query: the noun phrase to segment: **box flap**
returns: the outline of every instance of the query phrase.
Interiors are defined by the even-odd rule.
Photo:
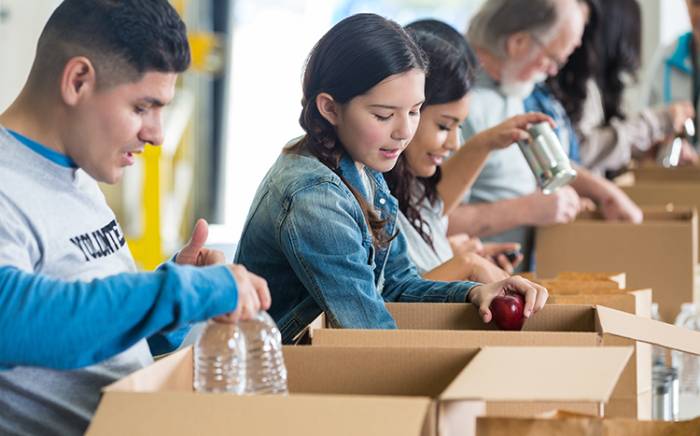
[[[551,293],[547,304],[582,304],[601,305],[641,316],[650,317],[651,311],[652,291],[649,289],[628,291],[622,294],[602,294],[552,295]]]
[[[135,372],[106,387],[102,390],[106,392],[115,391],[146,392],[165,391],[192,391],[193,381],[193,348],[190,346],[160,359],[151,365]]]
[[[455,347],[459,348],[489,346],[549,346],[553,345],[582,346],[595,346],[601,344],[601,336],[596,332],[531,332],[523,331],[519,332],[497,331],[449,331],[427,330],[363,330],[341,329],[322,329],[314,332],[313,347],[330,346],[355,347],[359,346],[390,347]]]
[[[495,323],[484,324],[478,312],[478,308],[468,303],[390,303],[385,305],[396,322],[399,329],[426,330],[497,330]],[[595,308],[591,305],[558,305],[548,304],[524,323],[523,330],[528,331],[586,331],[590,332],[595,330]]]
[[[658,221],[687,221],[692,219],[696,215],[696,211],[689,207],[675,207],[671,205],[665,206],[642,206],[642,208],[644,219],[643,223]],[[600,211],[595,211],[593,212],[583,212],[578,215],[575,221],[586,220],[593,220],[604,221],[604,217]],[[606,225],[610,226],[619,223],[611,222],[607,222]]]
[[[142,393],[108,392],[103,398],[87,432],[88,436],[142,436],[165,435],[172,436],[213,435],[228,436],[234,434],[250,436],[285,435],[289,436],[372,435],[419,436],[431,404],[428,398],[408,398],[356,396],[238,396],[226,394],[166,393]]]
[[[671,182],[693,182],[700,181],[700,169],[696,166],[681,166],[673,168],[668,168],[652,165],[644,165],[637,168],[633,168],[632,171],[636,183],[643,182],[656,182],[654,183],[662,182],[666,183]]]
[[[440,398],[449,400],[473,398],[489,401],[576,401],[607,402],[620,376],[632,353],[633,347],[487,347],[480,352],[449,386]]]
[[[316,394],[414,396],[437,398],[457,375],[480,350],[476,348],[429,348],[348,347],[284,346],[283,351],[288,374],[288,386],[291,393]]]
[[[557,279],[543,279],[536,282],[546,288],[551,296],[559,294],[565,295],[588,294],[618,294],[626,292],[619,288],[618,282],[610,281],[584,281]]]
[[[603,306],[597,306],[597,315],[600,331],[603,333],[644,342],[694,354],[700,355],[700,332],[694,331],[651,319],[636,316]]]
[[[615,281],[620,289],[627,287],[626,286],[626,272],[581,272],[565,271],[559,273],[554,279],[585,281]]]
[[[399,329],[445,330],[495,329],[495,327],[482,322],[477,309],[474,305],[467,303],[389,303],[385,305],[396,322]]]

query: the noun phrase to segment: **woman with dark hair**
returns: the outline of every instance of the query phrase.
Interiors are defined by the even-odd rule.
[[[580,47],[573,53],[564,67],[555,78],[549,80],[550,87],[566,109],[575,126],[580,144],[580,157],[582,165],[599,174],[616,171],[626,166],[635,157],[640,157],[655,145],[668,139],[681,128],[686,119],[693,116],[693,109],[687,102],[679,102],[663,107],[644,109],[633,115],[627,115],[623,109],[623,94],[626,86],[635,81],[640,66],[641,46],[641,12],[637,0],[584,0],[589,18]],[[688,146],[683,155],[684,162],[698,159]]]
[[[516,276],[490,285],[471,282],[437,282],[421,279],[407,255],[405,236],[396,230],[397,200],[391,196],[381,173],[391,170],[416,131],[423,101],[427,63],[420,49],[406,32],[395,23],[373,14],[358,14],[342,20],[322,37],[311,52],[304,74],[301,125],[306,134],[287,147],[263,180],[254,200],[236,254],[237,262],[267,279],[273,300],[270,313],[279,325],[284,341],[289,342],[323,311],[335,328],[396,328],[395,323],[384,306],[385,301],[470,302],[478,306],[485,323],[492,319],[488,306],[494,297],[508,291],[525,294],[527,316],[543,306],[547,298],[546,289]]]
[[[514,117],[495,127],[476,135],[460,148],[459,126],[467,116],[469,107],[469,94],[477,61],[465,38],[448,24],[435,20],[421,20],[404,27],[426,55],[430,66],[425,89],[425,101],[421,109],[421,120],[415,135],[393,169],[384,175],[392,194],[397,198],[400,210],[398,224],[407,240],[409,256],[423,277],[434,280],[472,280],[491,282],[505,279],[523,258],[520,254],[508,260],[504,252],[517,253],[520,247],[517,243],[481,244],[463,235],[458,239],[447,237],[447,214],[458,205],[473,182],[491,150],[509,146],[514,140],[528,137],[525,128],[531,123],[549,120],[545,115],[533,113]],[[494,259],[501,268],[489,261],[487,257]],[[451,158],[442,164],[451,153]]]

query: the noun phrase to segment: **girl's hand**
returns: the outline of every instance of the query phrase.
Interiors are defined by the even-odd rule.
[[[469,302],[477,306],[484,323],[488,323],[492,320],[492,315],[489,307],[493,299],[497,296],[504,295],[508,292],[519,293],[525,297],[525,304],[523,313],[525,318],[529,318],[532,314],[540,310],[545,304],[548,298],[548,293],[547,289],[520,276],[513,276],[509,278],[495,283],[479,285],[471,289],[468,298]]]

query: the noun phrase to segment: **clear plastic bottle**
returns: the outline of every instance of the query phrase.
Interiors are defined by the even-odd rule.
[[[200,335],[194,347],[194,389],[199,392],[225,392],[240,395],[245,394],[246,368],[246,343],[241,330],[237,324],[223,323],[210,320]]]
[[[700,357],[687,353],[673,350],[672,355],[673,366],[679,370],[680,389],[681,393],[687,393],[695,395],[700,394]],[[693,330],[700,331],[700,314],[697,313],[695,304],[684,303],[678,316],[675,322],[676,326]]]
[[[661,347],[654,345],[652,348],[652,368],[659,366],[666,366],[666,357],[664,349]],[[651,319],[655,320],[660,321],[659,308],[658,303],[652,303],[651,310]]]
[[[273,319],[264,311],[260,311],[256,317],[250,320],[242,321],[239,324],[247,345],[246,352],[247,357],[246,372],[245,394],[253,395],[266,394],[287,394],[287,371],[283,360],[281,334]]]

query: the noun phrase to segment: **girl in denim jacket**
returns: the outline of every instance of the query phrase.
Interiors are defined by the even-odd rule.
[[[416,134],[392,170],[384,175],[392,194],[397,198],[400,210],[398,223],[407,240],[409,256],[422,276],[432,280],[475,280],[487,283],[506,279],[522,259],[521,253],[509,261],[504,252],[520,250],[517,243],[484,243],[463,233],[447,237],[447,215],[460,204],[492,150],[509,146],[515,140],[530,137],[525,130],[529,124],[552,120],[543,114],[530,113],[513,117],[496,126],[474,136],[462,146],[459,126],[467,116],[469,108],[469,94],[477,61],[465,38],[448,24],[435,20],[421,20],[405,26],[407,30],[428,58],[430,69],[425,88],[425,101],[421,109],[421,118]]]
[[[385,301],[420,302],[471,302],[479,306],[485,323],[492,319],[488,307],[494,297],[508,290],[526,295],[526,316],[542,307],[546,299],[546,289],[517,276],[485,286],[472,282],[436,282],[421,278],[407,255],[406,240],[397,229],[398,202],[391,195],[381,173],[391,170],[416,131],[423,101],[427,63],[421,51],[407,33],[395,23],[373,14],[357,14],[338,23],[316,44],[307,62],[303,83],[303,95],[300,123],[306,135],[288,145],[262,181],[252,204],[236,254],[236,262],[267,279],[273,300],[270,313],[278,323],[285,342],[289,342],[323,311],[334,327],[391,329],[397,327],[384,305]]]

